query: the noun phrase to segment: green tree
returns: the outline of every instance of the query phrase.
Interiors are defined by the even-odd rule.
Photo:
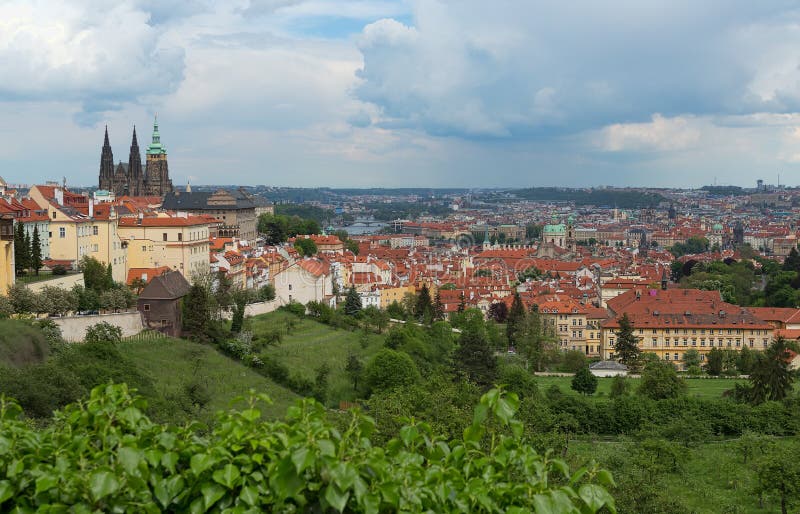
[[[596,391],[598,384],[598,378],[592,374],[587,365],[584,367],[579,369],[575,374],[571,382],[571,388],[576,391],[584,395],[592,395]]]
[[[508,312],[506,320],[506,332],[509,346],[516,347],[518,343],[518,332],[525,320],[526,315],[525,308],[519,293],[515,291],[514,296],[510,310]]]
[[[612,379],[612,381],[609,394],[611,398],[619,398],[628,395],[630,388],[630,382],[625,376],[621,375],[615,375]]]
[[[639,394],[643,395],[655,400],[675,398],[685,394],[687,386],[683,378],[678,376],[675,367],[667,362],[659,361],[654,361],[647,364],[642,374],[638,390]]]
[[[434,297],[433,308],[433,321],[441,321],[445,319],[445,311],[438,289]]]
[[[349,353],[347,359],[345,366],[345,370],[351,381],[354,390],[358,391],[358,386],[363,370],[363,365],[360,359],[354,353]]]
[[[756,467],[756,474],[757,480],[755,491],[760,495],[773,493],[779,495],[781,514],[788,514],[791,508],[800,497],[800,450],[796,441],[787,448],[777,448],[769,452],[758,460]]]
[[[414,311],[414,315],[417,320],[423,322],[427,322],[432,318],[433,312],[433,307],[429,289],[426,283],[422,287],[417,295]]]
[[[780,401],[786,398],[792,390],[796,373],[789,368],[790,350],[786,340],[782,337],[777,337],[763,353],[759,355],[754,364],[750,374],[751,394],[751,401],[756,404],[762,403],[766,401]]]
[[[12,305],[13,312],[17,314],[30,314],[36,311],[37,295],[22,284],[15,284],[9,288],[7,295]]]
[[[354,286],[351,286],[346,296],[344,310],[346,315],[351,316],[355,316],[359,314],[362,308],[361,298],[360,297]]]
[[[122,341],[122,329],[119,327],[106,322],[100,322],[87,328],[84,340],[85,343],[100,343],[105,342],[118,343]]]
[[[482,313],[477,310],[470,310],[465,313],[467,317],[466,323],[462,330],[454,356],[454,361],[457,371],[464,373],[471,381],[482,387],[488,387],[496,381],[497,373],[497,360],[489,345]]]
[[[552,332],[544,323],[538,310],[534,309],[526,315],[517,332],[517,353],[525,359],[526,367],[532,364],[535,371],[544,371],[546,367],[556,359],[559,353],[557,346],[557,341]]]
[[[685,368],[699,368],[701,363],[700,354],[696,349],[690,349],[685,351],[683,355],[683,363]]]
[[[87,289],[92,289],[99,294],[109,289],[114,283],[109,283],[107,269],[105,265],[93,257],[86,255],[80,261],[78,266],[84,276],[84,282]]]
[[[211,315],[209,294],[204,286],[194,281],[183,301],[183,331],[196,340],[207,341],[209,338],[208,333],[211,320]]]
[[[33,235],[31,243],[30,268],[34,270],[34,271],[37,276],[43,265],[42,258],[40,235],[38,229],[38,225],[34,225]]]
[[[30,244],[26,244],[25,233],[23,224],[18,222],[15,227],[14,242],[14,247],[15,269],[17,275],[22,275],[28,266]]]
[[[294,247],[298,250],[298,253],[302,256],[312,256],[316,254],[318,250],[316,244],[313,239],[307,238],[303,238],[299,237],[295,239]]]
[[[717,348],[712,348],[706,355],[706,360],[705,369],[707,374],[714,376],[718,376],[722,374],[724,362],[724,355],[723,351]]]
[[[466,299],[464,294],[463,291],[459,294],[459,303],[457,308],[457,312],[459,313],[463,313],[465,311],[466,307]]]
[[[241,332],[244,324],[244,319],[247,296],[240,291],[238,291],[234,296],[234,301],[232,305],[232,314],[231,333],[237,334]]]
[[[416,366],[410,356],[406,353],[385,348],[379,351],[368,363],[364,369],[363,382],[365,390],[369,394],[379,391],[384,391],[399,387],[410,385],[418,381],[420,377]]]
[[[791,271],[800,272],[800,255],[797,250],[794,246],[784,261],[782,268],[785,271]]]
[[[637,370],[640,364],[640,357],[641,351],[638,344],[638,339],[634,334],[634,330],[626,312],[622,317],[618,319],[619,329],[616,333],[617,338],[614,345],[614,354],[618,361],[627,366],[631,370]]]

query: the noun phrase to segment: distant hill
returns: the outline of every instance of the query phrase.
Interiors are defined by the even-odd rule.
[[[613,189],[575,189],[544,187],[538,187],[509,191],[520,198],[536,201],[573,202],[579,206],[602,206],[624,208],[641,208],[654,207],[667,200],[661,194],[631,190]]]

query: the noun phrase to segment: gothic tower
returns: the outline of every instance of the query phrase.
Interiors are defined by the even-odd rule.
[[[105,136],[101,154],[101,159],[99,175],[99,189],[113,191],[114,162],[112,150],[109,141],[107,126],[105,127]]]
[[[138,144],[135,126],[134,125],[128,164],[128,194],[132,196],[140,196],[145,194],[144,187],[144,178],[142,172],[142,168],[140,150]]]
[[[154,125],[151,144],[148,147],[146,153],[146,171],[145,184],[146,194],[156,196],[162,196],[173,190],[172,183],[169,177],[166,148],[161,143],[158,127],[157,116],[154,121]]]

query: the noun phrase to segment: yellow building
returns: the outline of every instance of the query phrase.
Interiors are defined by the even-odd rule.
[[[14,248],[14,229],[13,218],[9,216],[0,218],[0,295],[5,295],[10,287],[14,285],[15,277]]]
[[[410,294],[415,296],[416,292],[415,286],[408,285],[406,286],[379,286],[378,290],[380,294],[380,308],[385,309],[394,302],[401,304],[406,295]]]
[[[112,266],[112,276],[115,281],[124,283],[127,275],[127,255],[117,231],[117,216],[112,205],[106,204],[96,206],[87,196],[75,194],[56,186],[34,186],[30,191],[30,196],[42,209],[46,209],[49,222],[50,259],[70,261],[76,265],[85,256],[91,256],[104,264]]]
[[[587,308],[568,296],[561,297],[556,295],[535,300],[544,326],[549,328],[556,338],[562,351],[578,351],[587,354],[587,338],[589,331],[587,324]]]
[[[119,235],[127,245],[128,262],[131,268],[154,268],[166,266],[181,273],[190,283],[194,276],[208,275],[210,268],[209,253],[210,249],[209,232],[209,222],[204,218],[195,216],[175,217],[161,215],[157,217],[127,217],[119,219]]]
[[[641,351],[656,354],[661,359],[682,366],[685,351],[697,349],[702,363],[712,348],[738,350],[746,347],[752,350],[764,350],[773,340],[774,326],[758,318],[748,309],[722,301],[718,291],[705,291],[684,289],[662,290],[632,291],[609,302],[614,316],[602,323],[601,356],[605,359],[613,359],[619,326],[619,320],[625,313],[631,322]]]

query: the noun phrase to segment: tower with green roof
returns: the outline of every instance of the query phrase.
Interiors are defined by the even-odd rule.
[[[156,115],[154,121],[152,140],[146,150],[146,190],[148,195],[157,196],[162,196],[169,192],[173,191],[172,181],[169,177],[166,148],[161,142],[157,117]]]

